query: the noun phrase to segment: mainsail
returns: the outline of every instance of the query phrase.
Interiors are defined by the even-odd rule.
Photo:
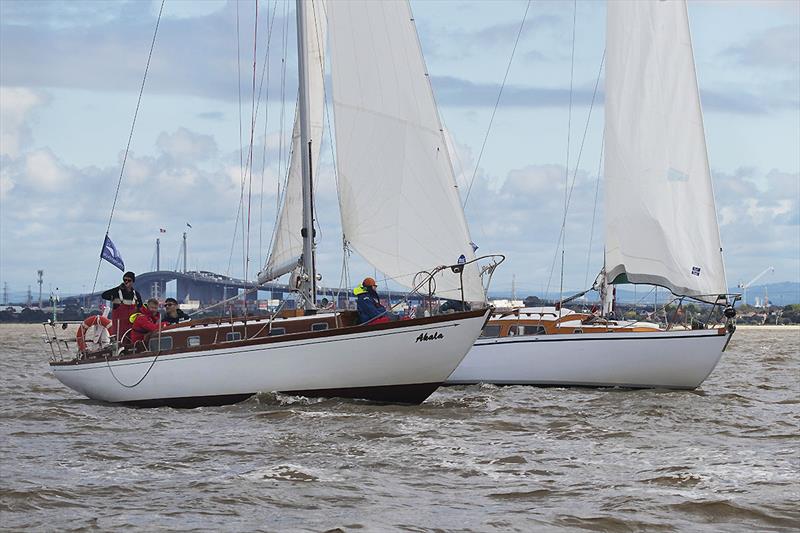
[[[675,294],[713,302],[717,296],[727,294],[727,287],[706,145],[685,0],[643,1],[609,0],[607,19],[607,57],[605,119],[605,171],[606,269],[609,281],[651,284],[666,287]]]
[[[303,249],[303,243],[301,235],[302,221],[302,192],[301,157],[309,157],[307,148],[301,147],[298,112],[296,112],[292,137],[290,166],[284,190],[280,214],[274,232],[272,247],[264,268],[258,278],[258,283],[265,283],[291,271],[298,266]],[[324,122],[324,70],[327,23],[324,0],[313,0],[309,10],[310,19],[306,27],[306,54],[309,67],[308,84],[309,115],[311,135],[311,161],[314,177],[319,157]]]
[[[474,255],[439,117],[410,9],[406,1],[337,0],[328,4],[340,207],[343,231],[346,241],[369,262],[400,285],[411,287],[418,272],[457,262],[462,255],[465,260],[473,259]],[[463,272],[465,298],[470,301],[485,301],[476,266],[473,262]],[[444,297],[461,299],[459,276],[448,270],[436,277],[436,293]]]

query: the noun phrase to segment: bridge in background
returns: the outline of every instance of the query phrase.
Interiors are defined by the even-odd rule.
[[[176,282],[176,299],[180,302],[191,300],[197,300],[204,306],[234,297],[242,291],[253,289],[254,283],[207,271],[195,271],[183,272],[158,270],[137,275],[135,285],[144,299],[152,297],[162,299],[166,296],[167,283]],[[268,299],[283,300],[292,292],[286,284],[268,283],[259,287],[258,291],[254,291],[246,296],[248,305],[259,299],[259,293],[270,292]],[[322,287],[317,290],[319,300],[324,296],[330,301],[336,301],[337,307],[347,307],[347,302],[352,294],[352,288],[326,288]],[[79,305],[84,301],[93,301],[100,298],[102,291],[89,295],[74,296],[62,298],[62,304],[66,304],[73,300]],[[406,294],[402,292],[388,292],[382,291],[381,295],[394,301]],[[421,302],[421,297],[415,295],[412,301],[416,303]]]

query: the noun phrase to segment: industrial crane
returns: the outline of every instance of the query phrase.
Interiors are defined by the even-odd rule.
[[[770,266],[756,276],[746,284],[742,283],[738,283],[738,288],[743,289],[743,303],[747,305],[747,288],[757,281],[769,272],[774,272],[774,267]]]

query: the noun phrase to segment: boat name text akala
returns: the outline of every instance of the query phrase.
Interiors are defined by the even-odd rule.
[[[416,338],[415,342],[438,340],[443,339],[444,335],[438,332],[435,332],[431,334],[426,333],[422,333]]]

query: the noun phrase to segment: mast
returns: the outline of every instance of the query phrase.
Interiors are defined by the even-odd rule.
[[[156,271],[160,271],[160,238],[156,238]]]
[[[184,231],[183,234],[183,273],[187,273],[187,232]]]
[[[305,28],[307,21],[306,2],[302,0],[296,0],[297,20],[299,85],[299,114],[302,179],[303,206],[301,235],[303,240],[303,274],[301,278],[300,291],[304,300],[304,310],[312,312],[316,310],[315,293],[316,277],[314,255],[313,203],[312,199],[313,189],[310,154],[311,146],[309,116],[308,83],[307,44],[305,40],[306,33]]]

